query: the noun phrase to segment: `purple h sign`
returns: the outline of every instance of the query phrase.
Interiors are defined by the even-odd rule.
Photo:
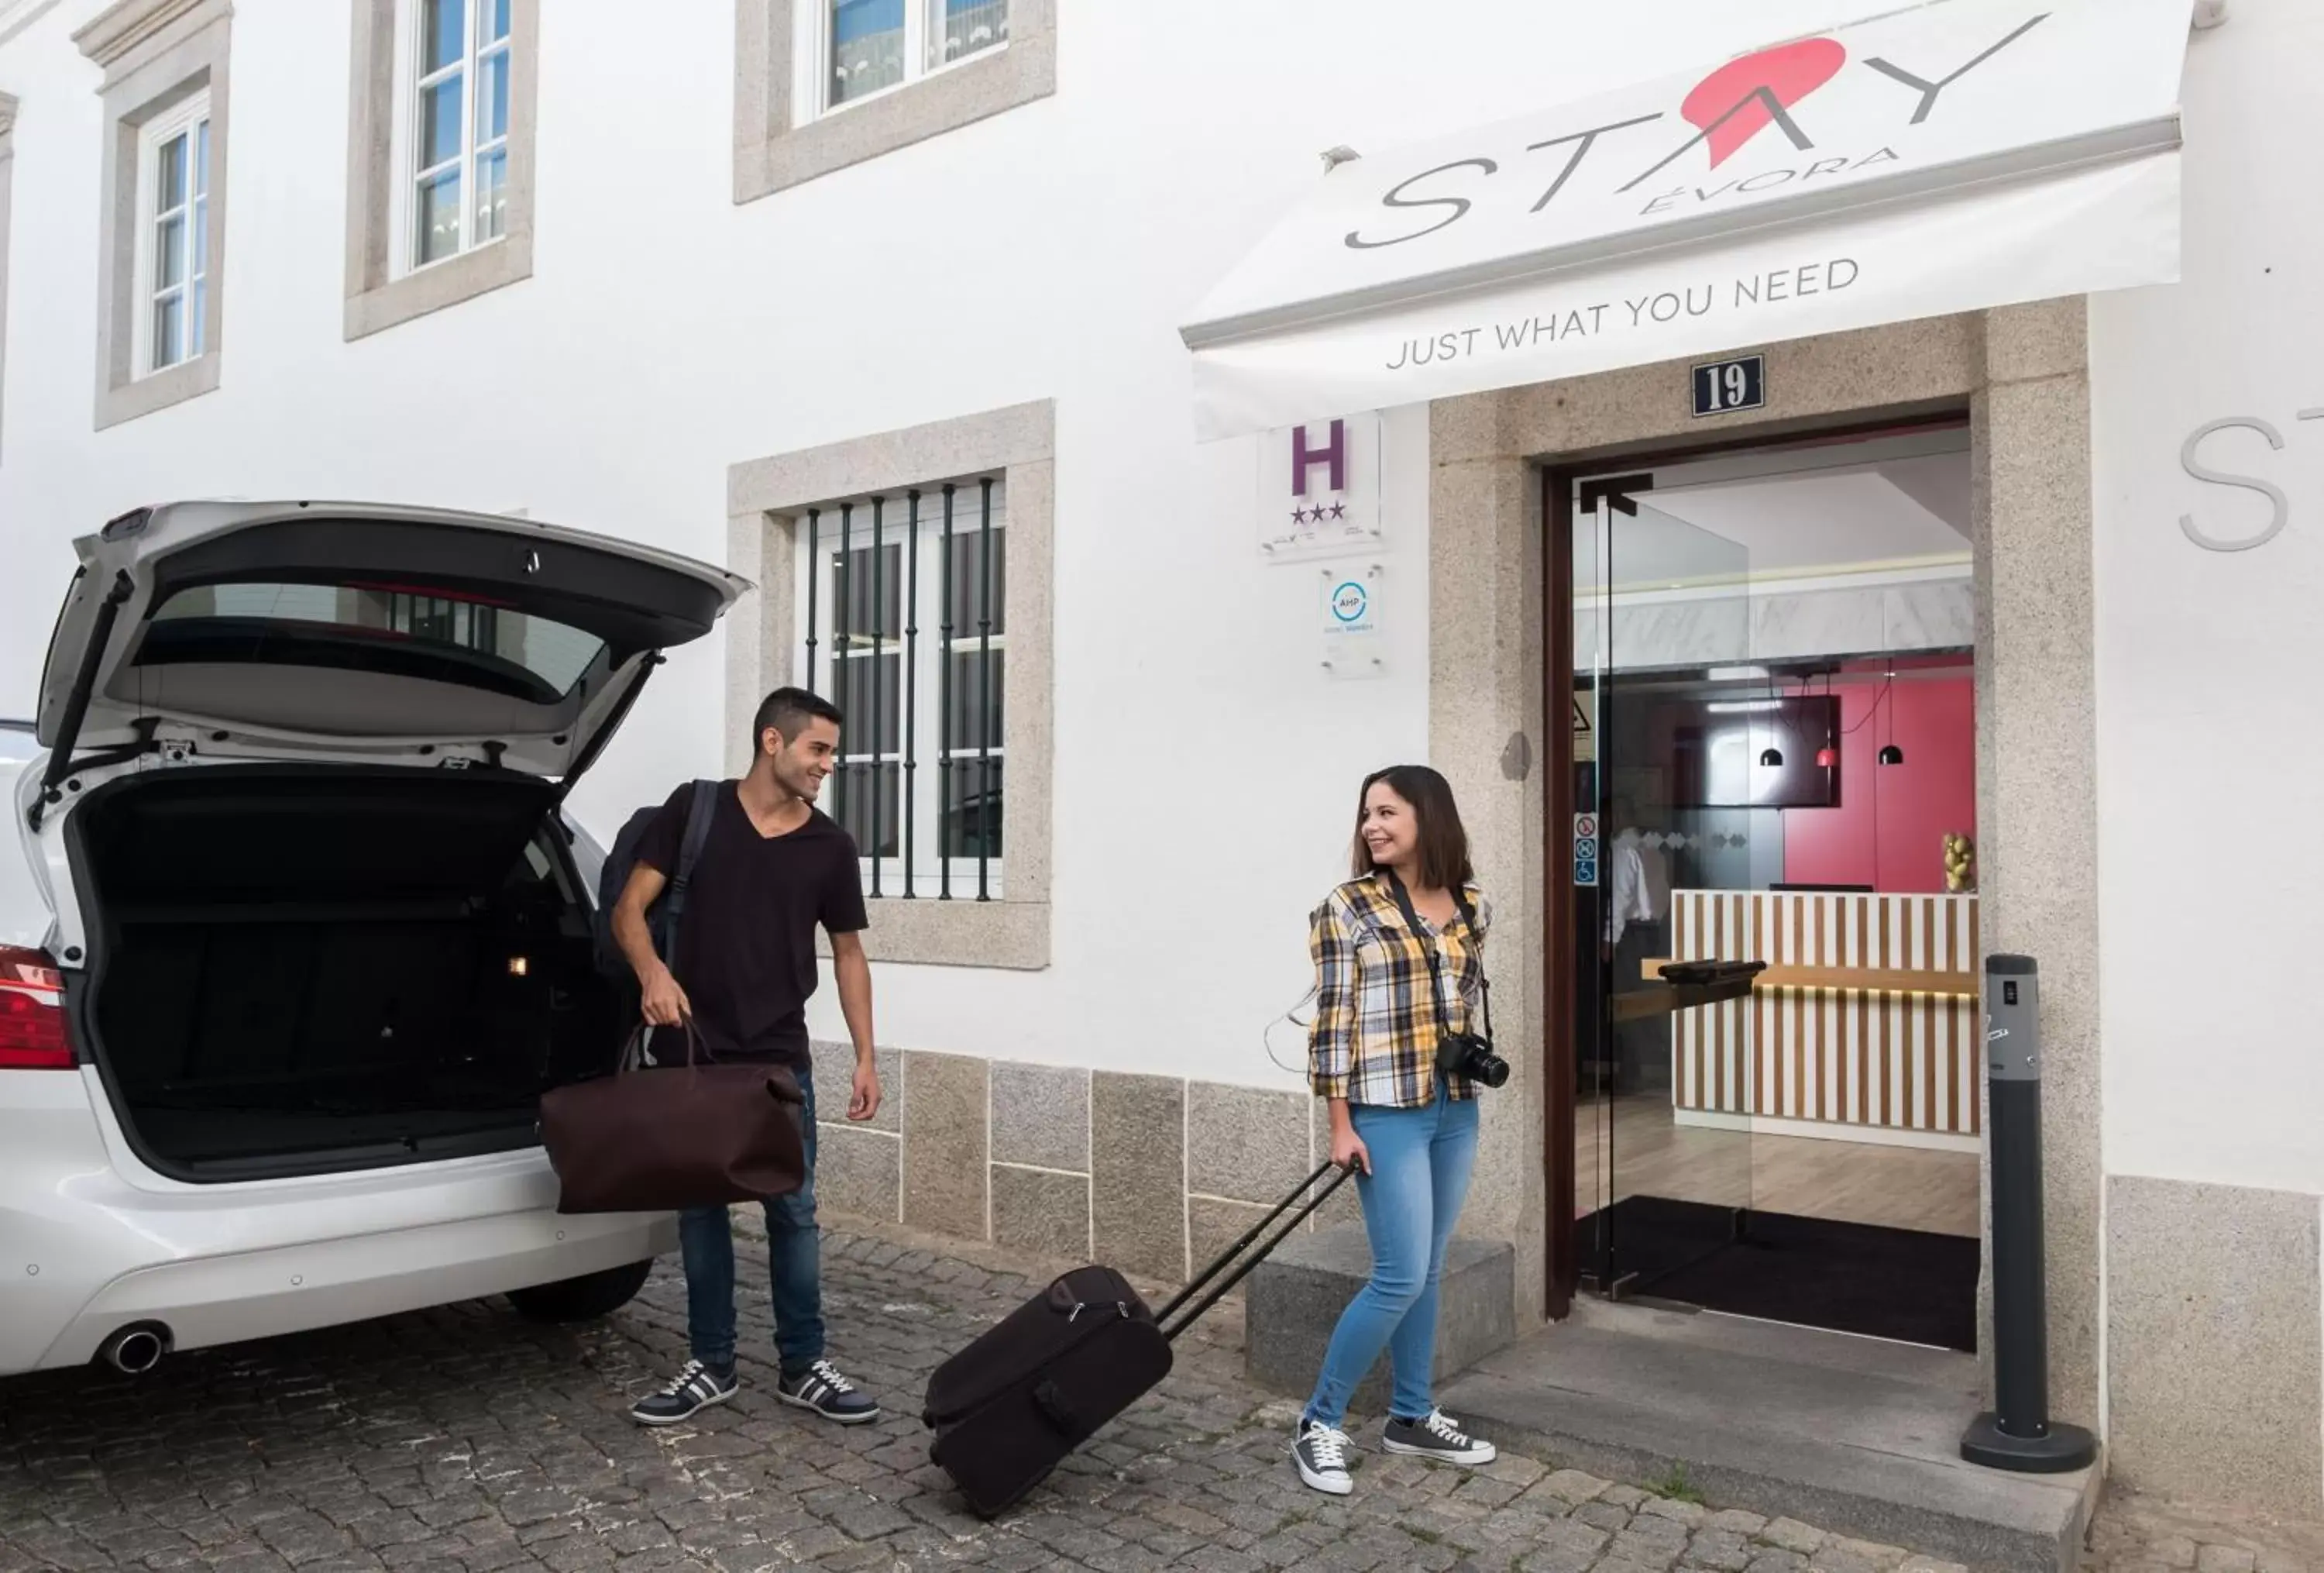
[[[1306,427],[1296,428],[1292,433],[1294,495],[1303,497],[1309,495],[1308,476],[1316,464],[1329,463],[1330,489],[1335,493],[1346,491],[1346,435],[1344,420],[1333,419],[1329,425],[1329,444],[1320,449],[1310,449]]]

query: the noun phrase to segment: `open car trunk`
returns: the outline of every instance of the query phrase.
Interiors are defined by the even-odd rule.
[[[609,1071],[619,1055],[626,1006],[593,963],[589,903],[575,874],[547,781],[509,771],[281,764],[201,766],[142,773],[102,786],[73,807],[68,835],[93,945],[75,1011],[133,1146],[159,1171],[190,1181],[223,1181],[423,1161],[522,1147],[537,1143],[537,1099],[546,1087]]]

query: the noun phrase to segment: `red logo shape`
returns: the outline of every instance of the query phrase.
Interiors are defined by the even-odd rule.
[[[1814,37],[1734,59],[1702,80],[1686,97],[1680,110],[1686,120],[1705,131],[1714,169],[1774,121],[1767,99],[1756,96],[1762,92],[1786,109],[1828,82],[1846,61],[1847,51],[1837,40]]]

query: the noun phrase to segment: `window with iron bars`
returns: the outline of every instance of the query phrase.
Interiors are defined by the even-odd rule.
[[[806,552],[805,686],[833,699],[844,712],[840,761],[828,786],[825,808],[854,837],[863,857],[867,892],[875,898],[990,901],[1001,895],[1007,600],[1005,485],[993,476],[898,491],[810,507],[797,530]]]

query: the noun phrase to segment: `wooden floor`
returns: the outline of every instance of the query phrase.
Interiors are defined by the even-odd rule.
[[[1575,1110],[1577,1217],[1637,1194],[1800,1216],[1968,1236],[1980,1234],[1979,1164],[1978,1154],[1810,1138],[1749,1133],[1675,1124],[1667,1093],[1580,1103]],[[1605,1170],[1609,1121],[1615,1170],[1609,1180]]]

